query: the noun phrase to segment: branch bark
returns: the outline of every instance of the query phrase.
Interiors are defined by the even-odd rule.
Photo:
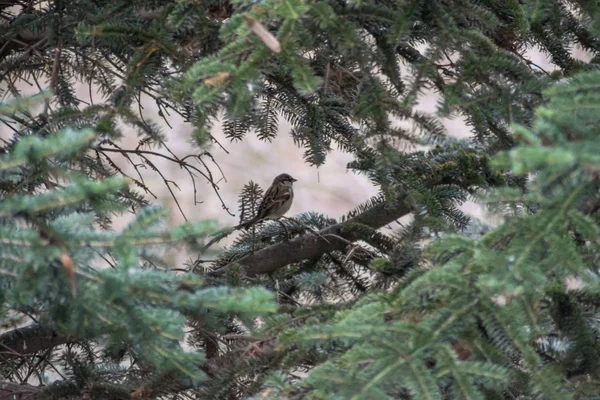
[[[47,327],[44,327],[37,324],[33,324],[28,326],[11,330],[0,335],[0,361],[4,361],[29,354],[48,349],[53,347],[71,342],[72,338],[65,336],[59,335],[53,330]]]
[[[23,385],[12,382],[0,381],[0,400],[7,399],[37,399],[42,398],[42,389],[43,388],[29,385]]]
[[[0,3],[0,11],[2,11],[7,8],[18,5],[20,5],[20,1],[16,0],[1,0]]]
[[[356,233],[343,229],[351,223],[358,223],[366,225],[374,229],[378,229],[408,214],[412,210],[406,199],[402,197],[394,207],[388,208],[386,204],[382,203],[348,221],[330,226],[316,233],[308,233],[289,241],[276,244],[247,255],[210,274],[216,277],[237,265],[241,265],[247,277],[252,277],[273,272],[287,265],[323,255],[328,252],[344,250],[349,244],[359,239]]]
[[[52,395],[46,390],[62,383],[59,381],[47,386],[36,386],[6,381],[0,381],[0,400],[8,399],[35,400],[50,400],[57,399],[56,395]],[[271,361],[281,353],[275,349],[275,344],[273,340],[252,342],[244,351],[250,355],[253,359],[266,363]],[[230,369],[237,363],[247,363],[244,359],[231,354],[209,360],[202,367],[209,377],[214,377]],[[172,381],[171,384],[170,392],[166,393],[158,392],[151,388],[141,387],[128,393],[131,399],[151,399],[159,397],[164,394],[171,394],[185,391],[194,388],[189,382],[182,382]],[[67,397],[60,395],[60,400],[79,400],[88,399],[89,396],[85,390],[79,394],[73,394]]]

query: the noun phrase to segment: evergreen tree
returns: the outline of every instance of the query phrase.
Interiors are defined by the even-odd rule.
[[[0,391],[21,398],[378,399],[599,399],[599,305],[600,141],[598,137],[600,93],[600,5],[595,1],[564,0],[248,1],[197,0],[67,1],[0,1],[0,121],[13,132],[0,148],[0,315],[5,333],[0,334]],[[137,169],[140,162],[161,176],[170,192],[173,185],[155,165],[156,157],[166,159],[209,183],[218,197],[218,188],[209,169],[199,167],[218,143],[211,135],[211,127],[223,114],[226,137],[238,141],[251,134],[269,142],[277,135],[280,121],[287,120],[308,164],[319,167],[334,147],[354,155],[348,169],[368,176],[381,193],[345,216],[332,217],[309,212],[235,233],[236,239],[208,270],[192,266],[180,275],[164,258],[164,250],[183,245],[197,253],[234,230],[206,221],[165,228],[165,211],[151,204],[152,193],[140,176],[128,176],[111,158],[121,154]],[[167,146],[156,122],[141,117],[140,100],[153,97],[165,121],[174,112],[194,126],[195,154],[178,158]],[[478,198],[504,219],[496,228],[477,225],[457,208],[468,198]],[[263,190],[251,181],[240,194],[240,212],[245,221],[254,213]],[[466,120],[472,135],[463,140],[449,138],[440,119],[458,116]],[[420,96],[430,89],[441,96],[436,114],[415,110]],[[87,103],[74,89],[82,81],[98,89],[103,102]],[[532,47],[547,54],[556,68],[548,72],[527,58]],[[116,232],[110,222],[128,212],[136,216],[124,231]],[[136,149],[123,148],[121,142],[133,128],[141,138]],[[390,233],[380,229],[410,213],[411,222]],[[593,56],[589,63],[574,58],[570,52],[575,44]],[[427,150],[413,152],[406,144],[428,145]],[[30,96],[20,90],[26,86],[39,94]],[[399,127],[397,121],[410,122],[411,130]]]

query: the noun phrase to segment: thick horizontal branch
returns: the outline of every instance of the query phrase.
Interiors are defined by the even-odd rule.
[[[257,275],[271,273],[287,265],[314,258],[333,251],[342,251],[351,243],[361,238],[354,232],[343,228],[352,223],[358,223],[366,225],[374,229],[378,229],[406,215],[411,212],[411,207],[405,199],[399,199],[397,204],[391,208],[388,204],[382,203],[347,221],[326,228],[316,233],[308,233],[289,241],[283,242],[267,247],[233,262],[213,273],[219,275],[238,264],[244,268],[246,276],[253,277]]]
[[[66,336],[59,335],[51,329],[37,324],[33,324],[28,326],[11,330],[0,335],[0,361],[4,361],[10,359],[38,352],[64,344],[68,343],[73,340]]]
[[[38,387],[29,385],[23,385],[12,382],[0,381],[0,399],[38,399],[43,398],[42,393],[42,387]]]
[[[47,389],[52,387],[57,384],[60,385],[60,382],[46,386],[35,386],[27,384],[22,384],[6,381],[0,381],[0,400],[53,400],[57,399],[64,400],[83,400],[90,399],[89,393],[78,395],[80,394],[63,395],[65,394],[57,395],[53,395],[47,392]]]
[[[251,277],[274,272],[288,265],[317,257],[332,251],[343,251],[350,243],[361,239],[353,230],[345,230],[344,226],[353,223],[358,223],[366,225],[374,229],[378,229],[406,215],[412,211],[411,207],[405,198],[399,200],[394,207],[382,203],[347,221],[326,228],[316,233],[308,233],[289,241],[281,242],[247,255],[210,274],[214,276],[219,276],[236,265],[240,265],[245,271],[246,276]],[[586,206],[585,213],[589,214],[600,209],[600,195],[597,194]],[[460,182],[462,187],[468,187],[471,182]],[[428,186],[432,186],[436,184],[431,182]]]
[[[35,50],[41,52],[47,49],[53,49],[57,43],[52,42],[51,27],[46,25],[41,29],[19,31],[14,38],[11,37],[1,38],[0,43],[0,61],[15,52]],[[74,18],[68,14],[61,17],[63,34],[67,35],[67,39],[62,38],[67,44],[66,48],[71,48],[81,46],[79,42],[73,39],[77,22]],[[220,4],[207,8],[207,16],[217,21],[221,21],[231,16],[233,12],[233,7],[231,2],[222,2]],[[166,6],[160,6],[156,8],[144,8],[134,9],[133,11],[143,22],[151,22],[159,18],[164,12]],[[19,13],[14,19],[23,14],[28,13],[27,1],[9,0],[0,0],[0,12],[11,7],[21,5],[21,9]],[[40,13],[39,18],[43,23],[45,17],[49,14],[56,14],[52,8],[46,15]],[[52,15],[53,19],[58,16]]]
[[[20,2],[17,0],[0,0],[0,11],[1,11],[7,8],[17,5],[19,5]]]
[[[49,394],[49,390],[56,386],[64,384],[66,382],[57,381],[47,386],[36,386],[6,381],[0,381],[0,400],[7,399],[19,399],[40,400],[56,398]],[[198,386],[193,386],[188,382],[179,382],[170,378],[171,380],[168,389],[162,388],[158,390],[151,387],[142,386],[134,390],[124,387],[123,388],[124,393],[128,391],[131,398],[155,398],[161,395],[172,394],[186,391],[191,389],[198,388]],[[208,360],[200,367],[210,379],[234,368],[236,364],[248,362],[244,358],[232,353],[233,354],[227,354]],[[255,362],[267,362],[272,360],[281,353],[275,349],[275,344],[273,340],[265,341],[252,341],[248,346],[244,348],[243,352],[251,355]],[[67,397],[60,396],[61,399],[70,400],[88,399],[88,395],[82,393],[80,394],[73,394]],[[36,330],[43,333],[41,329],[36,325],[32,325],[25,334],[29,335]],[[100,382],[98,388],[94,391],[102,390]],[[200,382],[200,387],[204,384]]]

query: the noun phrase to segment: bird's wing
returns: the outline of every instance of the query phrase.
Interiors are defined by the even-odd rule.
[[[259,220],[271,214],[278,209],[291,198],[292,194],[288,186],[281,185],[274,185],[267,191],[259,207],[257,216]]]

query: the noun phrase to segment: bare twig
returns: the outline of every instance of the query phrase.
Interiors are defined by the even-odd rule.
[[[224,202],[219,192],[219,187],[214,181],[211,172],[205,173],[197,167],[185,161],[189,156],[187,156],[181,159],[168,150],[173,156],[169,156],[158,152],[138,149],[123,149],[111,142],[107,142],[116,148],[111,148],[99,146],[94,149],[101,152],[111,152],[125,154],[134,154],[139,156],[147,162],[152,169],[153,165],[145,155],[149,155],[165,159],[175,163],[190,173],[193,181],[195,176],[190,172],[192,171],[196,172],[205,178],[211,186],[219,199],[224,210],[232,216],[234,216]],[[177,200],[169,187],[169,189],[176,202]],[[161,174],[163,180],[167,180]],[[156,169],[154,170],[160,174],[160,172]],[[200,154],[194,157],[199,158]],[[180,211],[183,213],[180,207]]]

